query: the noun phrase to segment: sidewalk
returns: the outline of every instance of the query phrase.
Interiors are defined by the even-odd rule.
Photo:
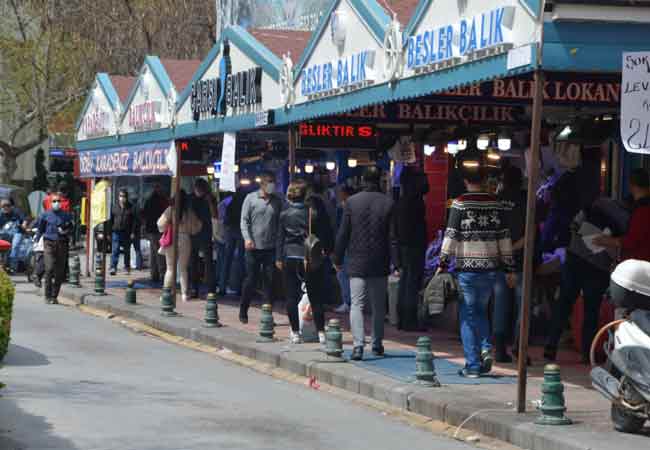
[[[283,368],[303,376],[315,376],[320,382],[334,385],[455,426],[474,415],[463,427],[532,450],[569,449],[573,450],[604,449],[626,446],[626,450],[648,449],[650,429],[646,428],[647,436],[633,436],[614,432],[609,417],[610,404],[591,388],[587,367],[577,363],[577,355],[569,351],[561,353],[559,360],[561,366],[569,417],[574,421],[574,426],[546,427],[534,425],[533,421],[538,415],[532,403],[540,398],[543,367],[540,347],[531,350],[534,367],[530,368],[527,395],[529,401],[528,412],[522,416],[513,412],[516,393],[516,365],[495,365],[495,376],[470,383],[454,375],[457,366],[463,363],[460,341],[451,333],[437,332],[431,334],[438,372],[443,388],[422,388],[411,383],[415,370],[414,350],[416,339],[424,333],[405,333],[386,324],[386,360],[376,360],[368,355],[363,363],[332,363],[319,349],[318,344],[289,345],[288,340],[288,320],[281,305],[276,305],[274,313],[277,343],[261,344],[255,342],[260,315],[259,305],[253,305],[249,313],[249,324],[243,326],[238,319],[238,300],[234,298],[219,298],[219,316],[224,328],[212,329],[201,328],[206,302],[198,300],[177,304],[178,317],[168,318],[160,316],[160,289],[137,288],[137,306],[126,305],[123,299],[127,276],[108,277],[107,296],[93,296],[93,280],[84,278],[82,289],[63,286],[61,297],[135,319],[166,332],[207,344],[226,348],[250,358]],[[339,317],[344,325],[344,349],[351,350],[349,323],[347,316],[327,312],[327,319]],[[135,272],[130,277],[135,280],[146,279],[148,274]]]

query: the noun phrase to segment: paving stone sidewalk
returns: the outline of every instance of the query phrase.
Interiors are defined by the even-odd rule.
[[[235,352],[291,371],[304,376],[316,376],[318,380],[457,426],[472,416],[463,427],[512,443],[522,448],[538,450],[557,449],[610,449],[624,445],[630,450],[649,448],[650,427],[646,429],[646,436],[632,436],[614,432],[609,417],[610,404],[591,388],[587,366],[579,364],[577,354],[568,350],[560,354],[569,417],[574,420],[574,425],[562,427],[545,427],[532,424],[537,415],[534,402],[540,400],[543,369],[541,348],[532,347],[533,366],[530,370],[527,394],[529,399],[528,412],[522,416],[514,412],[517,384],[513,383],[504,384],[444,385],[440,388],[422,388],[355,364],[330,362],[320,350],[318,344],[289,345],[287,340],[289,331],[288,320],[282,305],[275,305],[274,316],[278,341],[270,344],[255,343],[260,315],[259,304],[251,306],[248,325],[242,325],[238,319],[238,299],[233,297],[219,297],[219,316],[224,328],[214,329],[201,328],[206,301],[198,300],[177,304],[178,317],[168,318],[160,316],[160,289],[137,289],[137,306],[126,305],[124,288],[108,288],[106,297],[94,296],[92,279],[83,279],[83,288],[64,287],[60,297],[136,319],[160,330],[208,344],[227,348]],[[445,332],[430,332],[436,356],[462,365],[462,348],[456,335]],[[399,331],[387,324],[385,345],[387,352],[414,351],[417,338],[423,334]],[[345,326],[344,347],[351,348],[348,317],[328,311],[327,318],[339,317]],[[131,276],[109,277],[109,285],[123,285],[127,279],[146,279],[147,274],[134,272]],[[496,365],[494,372],[503,377],[516,377],[516,365]]]

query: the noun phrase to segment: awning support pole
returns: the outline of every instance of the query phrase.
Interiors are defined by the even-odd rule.
[[[518,413],[524,413],[526,409],[527,367],[529,335],[530,311],[533,284],[534,278],[533,267],[535,247],[536,227],[536,182],[539,176],[541,126],[543,106],[544,73],[538,68],[534,75],[534,95],[532,116],[530,154],[528,172],[527,210],[525,236],[522,303],[520,310],[520,321],[518,363],[518,385],[517,408]]]
[[[289,181],[292,182],[294,178],[295,174],[296,160],[296,139],[295,131],[293,125],[289,125],[288,135],[289,173]]]
[[[179,229],[178,225],[180,221],[180,198],[179,194],[181,186],[181,150],[178,140],[175,144],[176,162],[176,173],[172,185],[172,194],[174,201],[173,217],[172,258],[173,263],[171,268],[172,272],[172,282],[171,291],[174,304],[176,304],[176,286],[178,258],[178,241]]]

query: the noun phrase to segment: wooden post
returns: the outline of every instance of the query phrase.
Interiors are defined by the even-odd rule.
[[[176,285],[178,258],[178,233],[179,235],[178,224],[180,221],[180,196],[179,196],[181,185],[181,150],[178,140],[175,144],[176,160],[176,174],[172,181],[172,195],[174,199],[173,212],[173,216],[172,259],[172,282],[171,291],[174,304],[176,304]]]
[[[294,127],[290,124],[288,132],[288,137],[289,171],[289,181],[292,182],[295,175],[296,159],[296,136]]]
[[[92,192],[95,186],[96,181],[94,178],[86,181],[87,197],[86,220],[86,226],[87,230],[86,237],[86,271],[85,275],[88,279],[91,275],[91,271],[94,271],[95,251],[95,243],[94,230],[91,224],[91,218]]]
[[[536,183],[539,173],[541,126],[543,107],[544,73],[538,68],[534,75],[534,93],[531,132],[530,154],[528,172],[527,213],[526,220],[523,277],[523,297],[521,303],[518,360],[518,386],[517,407],[518,413],[524,413],[526,408],[527,367],[530,313],[530,309],[534,276],[533,267],[535,247],[536,225]]]

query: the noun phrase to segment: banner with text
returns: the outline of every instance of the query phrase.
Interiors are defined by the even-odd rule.
[[[620,122],[621,132],[621,138],[626,149],[633,153],[650,154],[650,52],[632,52],[623,54],[622,84],[621,95],[621,118]]]
[[[172,142],[167,141],[147,144],[81,152],[79,154],[80,178],[128,176],[172,175],[172,169],[169,165],[168,154],[173,146]]]

